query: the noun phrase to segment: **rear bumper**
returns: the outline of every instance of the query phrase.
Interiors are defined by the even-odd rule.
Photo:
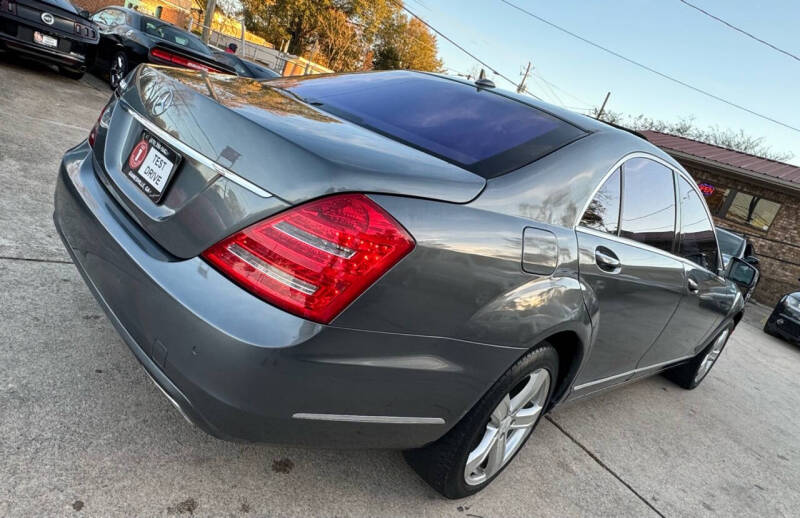
[[[18,37],[14,34],[0,30],[0,46],[4,46],[7,48],[27,55],[36,57],[38,60],[62,66],[78,71],[86,71],[86,54],[78,55],[60,50],[56,48],[45,47],[27,39]],[[26,33],[32,34],[34,29],[23,24],[19,24],[10,20],[3,20],[5,26],[20,28],[24,28]],[[70,41],[69,37],[58,35],[59,40],[63,40]]]
[[[80,273],[128,346],[147,371],[188,419],[215,436],[228,439],[303,444],[322,446],[409,448],[423,445],[443,436],[520,354],[519,350],[441,338],[370,332],[319,325],[290,315],[246,293],[198,258],[179,260],[165,253],[130,219],[97,180],[89,146],[85,142],[66,154],[59,170],[55,199],[55,224]]]

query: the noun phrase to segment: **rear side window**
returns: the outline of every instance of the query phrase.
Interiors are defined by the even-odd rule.
[[[666,251],[671,252],[675,236],[675,194],[672,170],[655,161],[643,158],[634,158],[623,163],[623,208],[620,235]]]
[[[681,226],[679,255],[712,272],[717,272],[718,264],[717,253],[717,243],[712,224],[708,217],[703,201],[692,186],[682,178],[679,178],[679,197],[681,209]]]
[[[526,104],[502,96],[489,89],[481,89],[431,75],[407,72],[382,72],[286,81],[286,89],[326,111],[455,164],[488,178],[519,168],[563,146],[585,134],[581,129]]]
[[[581,220],[581,225],[590,228],[616,235],[619,227],[620,198],[621,194],[621,173],[619,168],[611,174],[603,184],[587,208]]]

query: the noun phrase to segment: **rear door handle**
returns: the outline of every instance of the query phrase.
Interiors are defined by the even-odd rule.
[[[618,271],[621,265],[620,261],[612,251],[604,247],[598,247],[595,251],[595,257],[597,265],[603,270],[608,271]]]
[[[693,293],[697,293],[699,290],[699,286],[697,282],[693,279],[689,278],[687,281],[687,285],[689,292]]]

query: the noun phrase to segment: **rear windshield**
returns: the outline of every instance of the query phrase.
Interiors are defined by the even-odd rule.
[[[231,67],[235,70],[238,75],[243,76],[249,76],[249,71],[244,64],[244,63],[234,56],[234,55],[223,52],[213,51],[213,55],[215,60]]]
[[[284,83],[286,89],[324,110],[453,163],[488,178],[519,168],[561,147],[585,134],[581,129],[526,104],[501,96],[488,89],[480,89],[435,76],[409,72],[385,72],[312,78]]]
[[[210,50],[197,38],[191,34],[168,24],[147,18],[143,18],[142,25],[142,30],[146,33],[173,44],[190,49],[204,55],[210,55]]]

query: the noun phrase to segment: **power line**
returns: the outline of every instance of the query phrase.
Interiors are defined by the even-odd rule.
[[[449,42],[476,61],[487,68],[493,73],[509,82],[517,87],[517,83],[498,71],[493,67],[473,54],[462,46],[431,25],[426,21],[417,15],[402,3],[395,0],[391,0],[394,4],[407,12],[437,34]],[[542,100],[529,92],[527,92],[538,100]]]
[[[594,107],[595,105],[576,96],[565,90],[554,83],[549,81],[540,74],[535,71],[534,70],[533,75],[538,77],[542,81],[549,86],[561,92],[567,96],[585,105],[590,107]]]
[[[507,0],[498,0],[525,14],[560,31],[638,67],[648,71],[672,82],[676,83],[692,90],[755,116],[800,133],[800,128],[796,127],[750,109],[731,101],[666,74],[625,56],[619,53],[583,37],[518,6]]]
[[[736,26],[685,0],[678,0],[682,3],[689,7],[694,9],[711,18],[746,36],[794,59],[800,62],[800,57],[790,52],[780,48],[775,45],[764,40]]]

